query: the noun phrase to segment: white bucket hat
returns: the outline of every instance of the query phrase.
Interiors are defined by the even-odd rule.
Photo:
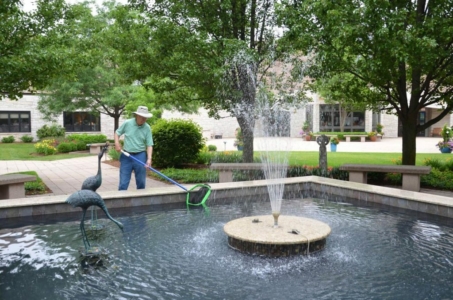
[[[151,112],[150,114],[147,107],[143,106],[138,106],[137,111],[133,113],[146,118],[151,118],[152,116]]]

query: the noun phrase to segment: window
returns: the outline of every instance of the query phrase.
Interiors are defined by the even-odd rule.
[[[17,111],[0,111],[0,132],[31,132],[30,112]]]
[[[342,131],[347,132],[361,132],[365,131],[365,112],[348,112],[342,111],[340,115],[340,109],[339,105],[333,105],[322,104],[320,107],[320,132],[338,132]],[[343,120],[343,130],[341,130],[341,124]]]
[[[67,132],[81,132],[100,131],[100,117],[95,115],[88,112],[64,112],[63,117],[64,126]]]

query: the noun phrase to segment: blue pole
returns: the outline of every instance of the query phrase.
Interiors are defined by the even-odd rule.
[[[150,166],[146,167],[148,168],[162,177],[173,183],[181,188],[186,191],[188,191],[185,187],[180,184],[172,179],[168,177],[162,173],[156,170]],[[128,157],[134,160],[144,166],[146,166],[147,165],[136,158],[132,156],[128,153],[122,150],[121,151],[122,153]]]

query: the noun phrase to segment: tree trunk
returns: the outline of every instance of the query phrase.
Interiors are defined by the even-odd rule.
[[[254,129],[255,121],[253,117],[249,118],[252,120],[247,119],[243,117],[237,117],[237,120],[240,126],[243,136],[244,141],[243,152],[243,156],[242,161],[245,163],[252,163],[253,161],[254,147]]]
[[[401,118],[402,126],[402,165],[415,165],[416,161],[416,142],[417,126],[414,124],[417,124],[417,113],[411,113],[404,119]]]

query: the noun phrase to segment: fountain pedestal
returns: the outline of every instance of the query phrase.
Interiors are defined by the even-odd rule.
[[[270,215],[254,216],[242,218],[230,221],[224,227],[224,231],[228,236],[228,243],[230,247],[244,253],[272,257],[283,257],[295,255],[304,255],[321,250],[325,247],[327,237],[331,231],[330,227],[326,224],[317,220],[307,218],[292,216],[280,216],[278,220],[278,227],[274,229],[274,218],[271,214]]]

